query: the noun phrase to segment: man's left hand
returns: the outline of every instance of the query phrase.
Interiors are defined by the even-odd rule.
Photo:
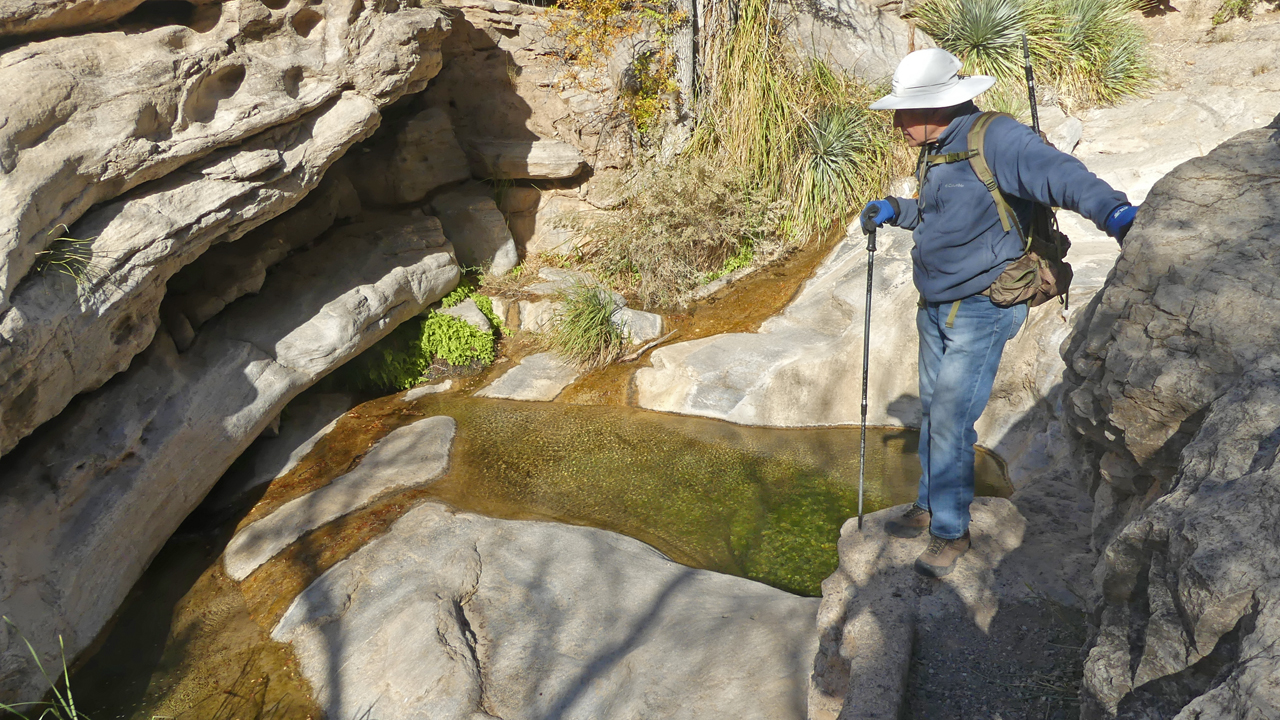
[[[1120,242],[1122,242],[1130,229],[1140,206],[1133,206],[1127,203],[1121,205],[1114,209],[1108,214],[1105,225],[1106,233]]]

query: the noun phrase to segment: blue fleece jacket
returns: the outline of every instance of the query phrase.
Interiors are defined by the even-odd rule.
[[[928,302],[949,302],[973,295],[988,287],[1009,262],[1023,255],[1023,245],[1015,229],[1004,232],[992,197],[966,161],[931,166],[921,185],[918,199],[896,198],[901,212],[892,224],[913,231],[914,284]],[[1028,227],[1033,201],[1075,211],[1103,229],[1107,214],[1128,199],[1088,170],[1083,163],[1043,142],[1030,128],[1006,116],[989,123],[983,153],[1007,202],[1011,205],[1023,226]],[[968,133],[981,111],[970,103],[970,111],[953,119],[927,152],[938,155],[968,150]]]

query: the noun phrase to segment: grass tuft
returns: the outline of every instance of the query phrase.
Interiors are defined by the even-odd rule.
[[[56,680],[49,675],[30,641],[18,631],[17,627],[7,616],[3,616],[3,622],[10,627],[23,642],[41,674],[49,686],[53,701],[26,702],[11,705],[0,702],[0,713],[9,713],[23,720],[32,720],[24,711],[28,709],[41,709],[40,713],[34,720],[89,720],[88,717],[78,712],[69,685],[65,684],[60,688]],[[65,678],[68,674],[64,643],[61,634],[58,639],[62,668],[60,677]]]
[[[546,334],[544,342],[547,348],[585,369],[592,369],[608,365],[620,356],[625,345],[621,332],[611,321],[615,308],[611,294],[603,288],[582,284],[574,284],[561,293],[561,304],[551,330]]]

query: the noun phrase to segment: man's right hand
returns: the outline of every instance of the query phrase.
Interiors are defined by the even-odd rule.
[[[898,217],[899,209],[895,199],[891,197],[882,200],[875,200],[868,203],[861,214],[861,223],[864,234],[869,234],[886,222],[890,222]]]

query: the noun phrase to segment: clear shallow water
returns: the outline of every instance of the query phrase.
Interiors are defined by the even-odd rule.
[[[744,427],[720,421],[621,408],[431,398],[416,407],[422,414],[454,416],[459,425],[450,473],[435,485],[430,494],[460,508],[498,517],[537,517],[613,530],[644,540],[683,564],[748,577],[798,594],[819,595],[821,581],[836,568],[836,544],[843,521],[857,515],[858,427],[788,429]],[[916,431],[898,428],[868,428],[864,511],[868,512],[914,500],[919,474]],[[979,495],[1006,495],[1010,492],[998,458],[980,450],[977,465]]]
[[[72,673],[77,700],[91,718],[319,718],[289,650],[266,636],[291,598],[317,576],[385,530],[410,507],[430,499],[499,518],[549,520],[614,530],[647,542],[680,563],[755,579],[798,594],[817,595],[821,581],[837,567],[836,544],[843,521],[857,514],[858,427],[787,429],[742,427],[719,421],[655,413],[626,407],[528,403],[437,395],[406,404],[393,396],[368,402],[345,416],[295,469],[272,484],[252,508],[228,519],[202,507],[162,551],[134,590],[95,654]],[[330,482],[351,468],[375,441],[398,427],[435,414],[453,416],[459,423],[448,474],[434,484],[389,497],[310,534],[238,586],[221,572],[220,553],[233,531],[291,499]],[[869,427],[865,512],[913,500],[919,473],[915,430]],[[1009,490],[999,459],[980,450],[977,465],[980,495],[1007,495]]]

